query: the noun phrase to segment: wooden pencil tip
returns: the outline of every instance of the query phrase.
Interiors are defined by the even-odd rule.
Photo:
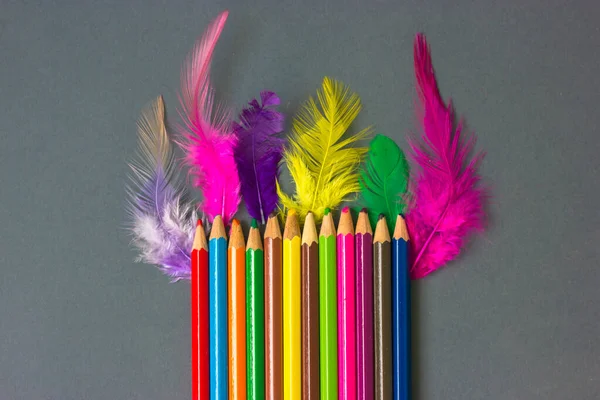
[[[196,227],[203,227],[203,225],[201,219],[199,219],[198,218]]]
[[[350,209],[349,208],[347,205],[346,207],[345,207],[342,209],[342,213],[348,213]]]
[[[251,228],[258,228],[257,220],[253,218],[251,222]]]
[[[330,212],[331,211],[330,208],[325,208],[324,213],[324,215],[328,215]]]
[[[359,212],[366,213],[368,212],[366,207],[364,207],[360,210],[361,211]]]
[[[286,239],[290,239],[296,236],[300,236],[300,231],[298,219],[295,210],[290,209],[288,212],[285,224],[283,238]]]
[[[379,214],[378,219],[379,220],[385,219],[385,214],[381,213],[383,214]]]
[[[405,219],[402,215],[403,214],[398,214],[396,222],[396,224],[393,235],[394,239],[402,239],[406,241],[410,240],[409,239],[409,236],[407,227]]]

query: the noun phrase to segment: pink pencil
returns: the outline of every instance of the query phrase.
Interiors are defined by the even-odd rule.
[[[351,214],[348,207],[342,210],[337,232],[337,280],[338,288],[337,292],[338,302],[338,392],[340,400],[356,400],[357,396],[356,336],[356,316],[355,273],[354,254],[355,250],[354,239],[354,229]]]

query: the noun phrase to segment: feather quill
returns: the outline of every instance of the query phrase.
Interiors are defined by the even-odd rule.
[[[233,129],[238,138],[238,144],[235,152],[235,156],[241,183],[241,190],[246,207],[250,216],[264,225],[268,217],[277,207],[278,199],[276,187],[276,183],[279,173],[279,164],[282,159],[284,140],[276,136],[283,131],[283,115],[274,108],[280,104],[280,99],[274,92],[264,91],[260,95],[260,101],[254,98],[239,116],[239,123],[234,122]]]
[[[182,108],[181,113],[185,123],[181,128],[182,139],[179,143],[186,155],[185,159],[190,168],[190,173],[194,177],[193,184],[203,192],[203,199],[199,206],[212,222],[216,215],[221,215],[226,225],[236,212],[240,202],[240,184],[237,167],[234,158],[234,150],[238,140],[232,131],[230,112],[222,107],[214,105],[214,92],[209,79],[210,64],[215,47],[227,19],[228,12],[224,11],[211,23],[186,60],[182,71],[180,100]]]
[[[296,209],[302,219],[309,211],[313,212],[317,222],[321,220],[326,208],[334,208],[351,195],[359,190],[357,169],[367,149],[366,147],[352,147],[356,142],[365,138],[371,133],[370,127],[352,135],[345,135],[348,129],[361,110],[361,104],[358,95],[349,91],[343,84],[326,77],[318,94],[318,103],[311,97],[293,121],[293,131],[287,148],[284,152],[284,159],[295,185],[295,194],[291,196],[286,195],[278,184],[278,192],[283,208]]]
[[[190,257],[197,217],[193,206],[189,201],[185,187],[179,184],[175,172],[174,156],[164,123],[164,105],[162,97],[158,97],[152,104],[145,109],[138,121],[139,152],[136,158],[130,165],[133,173],[130,177],[132,182],[128,189],[129,200],[128,209],[130,227],[133,237],[132,244],[140,251],[136,261],[154,264],[174,281],[190,278]]]
[[[394,232],[396,216],[405,211],[406,203],[405,197],[408,185],[410,168],[404,153],[392,138],[382,135],[377,135],[370,141],[368,153],[361,169],[359,182],[361,194],[360,205],[367,208],[371,224],[375,227],[379,215],[384,214],[389,224],[390,231]]]
[[[440,268],[450,261],[457,257],[470,234],[483,229],[484,213],[483,203],[486,196],[485,190],[479,187],[480,177],[477,172],[477,168],[484,155],[481,151],[470,157],[476,141],[475,135],[463,133],[462,123],[455,123],[454,111],[451,104],[446,105],[439,92],[431,59],[430,50],[424,35],[417,34],[414,44],[414,64],[419,102],[417,114],[422,124],[422,140],[413,139],[409,141],[415,163],[421,168],[414,181],[414,205],[407,217],[410,232],[413,258],[410,272],[413,279],[421,278]]]

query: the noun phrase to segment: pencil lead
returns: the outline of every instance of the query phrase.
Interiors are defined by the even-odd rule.
[[[201,219],[199,219],[198,218],[196,227],[203,227],[203,225]]]
[[[368,212],[366,207],[364,207],[359,211],[362,212]]]
[[[251,222],[251,228],[258,228],[257,220],[253,218]]]
[[[342,213],[348,213],[349,211],[349,207],[347,206],[342,209]]]
[[[378,220],[385,219],[385,214],[381,213],[383,214],[379,214]]]
[[[324,213],[324,215],[328,215],[330,212],[331,211],[330,208],[325,208]]]

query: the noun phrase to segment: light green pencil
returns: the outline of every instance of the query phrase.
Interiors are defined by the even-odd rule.
[[[329,209],[326,209],[319,236],[319,301],[320,323],[320,378],[321,400],[338,400],[337,348],[337,295],[336,272],[336,232],[333,219]]]

